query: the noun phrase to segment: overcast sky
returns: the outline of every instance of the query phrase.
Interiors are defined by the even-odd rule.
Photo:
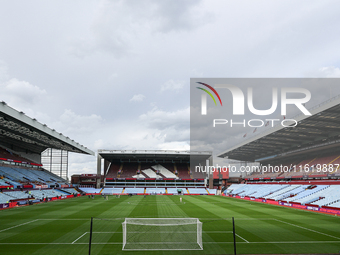
[[[340,77],[340,34],[339,1],[295,1],[266,1],[188,0],[184,1],[164,0],[128,0],[124,1],[52,0],[48,1],[18,0],[12,1],[0,0],[0,101],[4,101],[10,106],[21,111],[96,152],[99,149],[189,149],[190,128],[189,117],[189,85],[191,77]],[[96,157],[70,153],[70,173],[94,173],[96,169]]]

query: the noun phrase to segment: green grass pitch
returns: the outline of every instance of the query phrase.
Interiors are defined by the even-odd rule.
[[[174,254],[178,255],[197,254],[234,254],[231,216],[235,218],[237,250],[238,254],[275,254],[340,253],[340,218],[333,216],[264,204],[248,201],[216,196],[183,196],[183,204],[179,200],[179,196],[125,196],[118,198],[110,195],[109,200],[104,200],[100,195],[91,200],[86,196],[78,198],[69,199],[0,211],[0,254],[8,255],[13,254],[42,254],[46,255],[63,254],[83,255],[88,254],[88,247],[90,224],[90,218],[95,217],[113,220],[108,221],[94,220],[92,255],[117,254]],[[185,251],[122,251],[122,223],[126,217],[133,218],[183,218],[188,217],[199,218],[203,225],[203,250]]]

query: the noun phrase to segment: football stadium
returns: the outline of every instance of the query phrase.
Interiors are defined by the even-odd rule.
[[[0,246],[1,254],[186,254],[334,254],[340,252],[340,138],[340,98],[336,97],[312,109],[312,116],[305,116],[298,119],[299,123],[295,128],[275,127],[250,138],[236,146],[220,153],[219,157],[244,162],[243,167],[247,168],[247,162],[258,162],[257,171],[253,171],[244,177],[231,177],[227,169],[215,169],[209,172],[197,171],[189,162],[203,162],[207,165],[213,165],[213,154],[209,151],[135,150],[97,150],[97,168],[94,173],[73,175],[70,183],[67,179],[68,165],[68,153],[79,153],[95,156],[94,152],[73,140],[3,103],[0,104],[1,155],[0,178]]]

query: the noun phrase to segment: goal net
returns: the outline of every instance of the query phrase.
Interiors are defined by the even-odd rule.
[[[123,234],[123,250],[203,250],[202,235],[202,223],[196,218],[125,218],[125,220],[122,224]]]

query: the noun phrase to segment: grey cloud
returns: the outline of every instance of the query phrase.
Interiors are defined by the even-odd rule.
[[[199,8],[201,1],[199,0],[176,1],[166,0],[161,1],[155,0],[133,1],[114,1],[102,0],[95,12],[92,24],[89,29],[90,33],[82,37],[75,40],[70,47],[70,54],[82,58],[88,55],[91,55],[97,52],[109,52],[118,58],[131,54],[135,54],[133,46],[145,37],[145,34],[151,34],[154,32],[168,33],[174,31],[189,31],[209,22],[210,16]]]
[[[155,106],[152,110],[147,112],[148,113],[143,114],[139,117],[140,121],[141,121],[150,128],[162,130],[170,128],[181,129],[189,128],[189,107],[184,109],[180,109],[176,111],[167,111],[161,110],[156,107]]]
[[[180,31],[191,30],[198,27],[211,21],[212,16],[205,12],[202,12],[202,9],[196,8],[203,2],[199,0],[176,1],[168,0],[159,1],[157,0],[151,0],[150,2],[154,4],[155,8],[154,15],[155,19],[159,21],[158,31],[165,33],[173,31]]]
[[[133,102],[140,102],[144,100],[145,96],[142,94],[137,94],[135,95],[128,101]]]

